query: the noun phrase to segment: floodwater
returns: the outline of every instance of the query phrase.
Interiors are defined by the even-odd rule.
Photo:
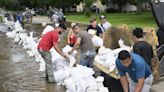
[[[40,72],[38,71],[39,67],[39,64],[36,63],[33,57],[29,57],[25,50],[20,46],[13,42],[13,39],[10,39],[6,37],[4,32],[0,32],[0,92],[65,92],[65,88],[60,86],[55,85],[57,84],[48,83],[45,79],[45,74],[44,72]],[[40,33],[37,32],[33,34],[39,35]]]

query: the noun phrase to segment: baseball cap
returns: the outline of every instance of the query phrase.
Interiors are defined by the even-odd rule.
[[[90,22],[96,21],[96,19],[97,18],[94,17],[90,18]]]
[[[101,14],[100,19],[102,19],[106,18],[103,14],[102,16]]]

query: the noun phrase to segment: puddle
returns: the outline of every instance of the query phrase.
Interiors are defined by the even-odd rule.
[[[25,56],[21,54],[17,53],[19,54],[13,54],[11,57],[12,61],[15,62],[19,62],[23,60]]]

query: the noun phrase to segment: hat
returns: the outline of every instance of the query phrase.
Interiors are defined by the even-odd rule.
[[[94,17],[90,18],[90,22],[96,21],[96,19],[97,18]]]
[[[42,24],[43,27],[47,25],[44,21]]]
[[[74,23],[71,23],[71,28],[72,28],[76,25],[78,24]]]
[[[105,19],[106,18],[103,14],[102,16],[101,14],[100,19]]]

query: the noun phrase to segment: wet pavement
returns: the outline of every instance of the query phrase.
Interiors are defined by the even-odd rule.
[[[0,92],[65,92],[65,88],[46,82],[45,77],[43,76],[45,76],[44,72],[40,72],[38,71],[39,67],[39,64],[36,63],[33,57],[29,57],[25,50],[20,46],[14,43],[13,40],[13,39],[6,38],[5,34],[1,32],[0,33],[0,72]]]

